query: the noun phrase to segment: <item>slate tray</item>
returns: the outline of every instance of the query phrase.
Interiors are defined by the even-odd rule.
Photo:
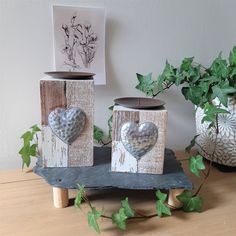
[[[94,189],[103,189],[114,188],[146,190],[153,189],[172,189],[177,188],[192,189],[192,184],[189,179],[184,173],[180,163],[176,159],[173,151],[169,149],[165,150],[164,172],[163,175],[130,173],[124,173],[112,172],[110,171],[111,153],[111,148],[107,147],[94,147],[94,166],[88,167],[75,167],[67,168],[61,167],[45,168],[41,166],[39,162],[37,164],[33,169],[35,173],[41,176],[52,186],[57,187],[72,189],[76,188],[77,183],[82,184],[87,188]]]

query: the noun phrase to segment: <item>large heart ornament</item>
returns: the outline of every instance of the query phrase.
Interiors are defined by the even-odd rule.
[[[158,129],[154,123],[150,122],[145,122],[140,124],[131,122],[127,122],[122,125],[121,130],[121,140],[126,150],[133,156],[138,160],[145,154],[152,149],[155,144],[156,144],[158,136]]]
[[[48,119],[49,126],[50,126],[53,133],[64,142],[68,144],[71,144],[81,133],[84,128],[86,120],[86,116],[83,110],[80,108],[73,107],[66,110],[61,108],[58,108],[54,110],[49,114]]]

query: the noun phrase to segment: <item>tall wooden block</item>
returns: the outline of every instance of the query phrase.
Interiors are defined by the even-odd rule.
[[[93,131],[94,109],[94,83],[92,79],[80,80],[69,80],[46,78],[40,81],[41,102],[42,146],[42,153],[43,165],[46,167],[68,167],[89,166],[93,166]],[[56,135],[54,133],[49,125],[48,120],[49,114],[57,108],[69,109],[72,108],[80,108],[84,112],[86,116],[84,128],[78,137],[70,143],[66,143]]]
[[[127,108],[122,106],[114,106],[113,113],[113,124],[112,139],[113,137],[112,146],[112,157],[111,170],[118,172],[147,173],[154,174],[163,174],[164,153],[166,140],[167,114],[167,110],[164,108],[152,110],[136,109]],[[127,122],[133,122],[139,124],[150,122],[156,126],[158,131],[158,135],[157,140],[150,150],[145,153],[140,159],[136,157],[125,147],[121,137],[121,126]]]

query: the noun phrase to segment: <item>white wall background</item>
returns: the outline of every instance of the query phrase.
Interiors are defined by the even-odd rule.
[[[155,76],[162,71],[166,58],[176,66],[184,56],[195,56],[197,62],[209,65],[212,59],[222,50],[226,56],[236,42],[236,29],[235,18],[236,0],[79,0],[75,1],[69,0],[0,0],[0,169],[18,168],[22,166],[18,151],[21,144],[20,135],[33,124],[40,122],[39,79],[43,76],[43,72],[52,70],[53,54],[51,11],[51,4],[65,4],[85,6],[103,6],[107,8],[106,48],[107,86],[96,86],[96,96],[95,123],[106,129],[106,121],[109,115],[107,108],[112,102],[115,97],[142,95],[133,88],[137,85],[135,72],[146,74],[152,71]],[[168,130],[168,147],[175,149],[183,149],[195,132],[193,106],[184,100],[178,89],[174,88],[159,97],[166,101],[169,113]]]

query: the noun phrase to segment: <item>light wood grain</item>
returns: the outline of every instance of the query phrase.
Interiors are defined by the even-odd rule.
[[[44,79],[40,81],[40,85],[41,103],[41,124],[44,125],[48,125],[48,116],[50,112],[59,107],[62,108],[66,108],[66,95],[65,91],[66,87],[65,88],[66,84],[64,80],[44,80]]]
[[[68,167],[85,166],[93,166],[93,134],[94,112],[94,80],[84,80],[72,81],[68,80],[70,81],[66,81],[66,88],[67,108],[74,107],[79,107],[85,112],[86,116],[86,123],[84,129],[78,138],[69,146],[68,153],[69,156],[68,161]]]
[[[41,99],[42,121],[42,149],[43,165],[46,167],[68,167],[89,166],[93,166],[93,130],[94,108],[94,84],[93,80],[67,80],[47,78],[40,81],[41,89]],[[86,123],[84,129],[77,139],[69,145],[65,143],[56,136],[48,125],[48,116],[50,112],[57,108],[68,108],[77,107],[82,109],[86,115]]]
[[[61,188],[55,187],[53,187],[53,199],[54,207],[57,208],[64,208],[68,206],[69,202],[69,200],[68,189]]]
[[[52,203],[52,187],[47,184],[44,180],[40,179],[32,173],[26,174],[20,170],[0,172],[0,178],[8,182],[0,184],[0,236],[50,236],[54,235],[61,236],[77,235],[96,236],[97,234],[87,224],[87,212],[89,208],[86,204],[82,204],[81,209],[77,209],[72,206],[62,209],[55,209]],[[103,219],[98,222],[104,236],[114,236],[123,235],[132,236],[136,235],[149,236],[154,236],[158,235],[165,236],[197,236],[201,235],[212,236],[236,236],[236,206],[235,202],[236,190],[235,186],[236,180],[236,173],[222,173],[213,167],[210,178],[204,187],[200,195],[204,200],[204,211],[201,213],[185,213],[181,211],[174,211],[171,217],[158,218],[142,221],[129,221],[126,232],[121,231],[109,220]],[[108,191],[89,191],[88,193],[94,205],[97,209],[101,210],[105,207],[105,213],[108,215],[118,210],[120,206],[120,200],[128,195],[131,206],[143,213],[147,214],[155,212],[155,196],[153,191],[106,190]],[[178,152],[179,158],[183,159],[185,156],[182,152]],[[70,191],[70,198],[75,197],[75,191]],[[195,186],[199,183],[198,179],[194,178]],[[187,170],[187,163],[184,161],[184,169]],[[12,184],[7,180],[13,180]],[[23,180],[16,183],[17,180]]]
[[[166,141],[167,119],[167,110],[164,109],[156,110],[133,109],[120,106],[114,106],[113,111],[113,128],[112,157],[111,170],[118,172],[144,173],[157,174],[163,174],[164,153]],[[127,122],[140,122],[138,123],[150,122],[154,123],[158,129],[158,138],[156,143],[152,149],[148,152],[138,161],[125,149],[121,141],[120,132],[122,125]]]

